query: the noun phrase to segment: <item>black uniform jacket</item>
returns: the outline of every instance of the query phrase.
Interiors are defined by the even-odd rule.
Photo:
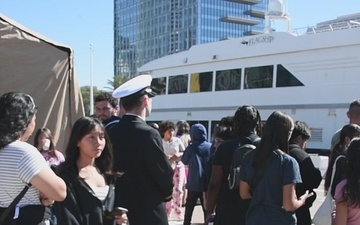
[[[111,116],[111,117],[107,119],[102,122],[106,129],[108,131],[120,121],[120,117],[115,116]]]
[[[158,131],[148,125],[138,116],[125,114],[118,124],[112,128],[109,132],[110,139],[113,145],[115,162],[114,163],[114,171],[124,172],[123,176],[117,181],[115,190],[115,206],[122,206],[128,208],[128,217],[131,225],[167,225],[168,223],[164,202],[168,197],[172,195],[173,185],[173,171],[163,150],[161,137]]]
[[[108,206],[110,204],[114,202],[114,191],[112,191],[112,197],[110,187],[114,185],[109,184],[110,188],[109,188],[108,198],[105,200],[104,204],[98,199],[93,191],[87,183],[82,179],[78,177],[78,172],[77,168],[72,168],[68,170],[63,170],[59,175],[65,182],[67,186],[67,195],[65,200],[61,202],[55,202],[54,207],[54,211],[57,218],[57,225],[108,225],[113,224],[113,220],[108,220],[103,217],[104,205]]]

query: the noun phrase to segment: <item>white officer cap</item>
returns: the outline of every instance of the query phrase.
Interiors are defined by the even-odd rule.
[[[153,97],[157,94],[150,88],[152,79],[151,75],[139,75],[129,80],[118,87],[112,94],[113,97],[118,98],[123,98],[128,97],[135,98],[140,97],[146,94],[150,97]]]

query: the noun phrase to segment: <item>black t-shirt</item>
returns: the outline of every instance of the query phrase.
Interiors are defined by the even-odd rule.
[[[237,139],[232,139],[221,143],[214,155],[213,161],[213,165],[220,166],[222,166],[223,170],[223,182],[227,181],[227,176],[229,173],[232,160],[233,154],[235,150],[240,143],[240,138],[235,138]]]
[[[215,153],[213,161],[213,166],[221,166],[223,169],[223,173],[222,184],[220,188],[217,200],[217,205],[215,209],[216,215],[215,220],[215,224],[219,224],[236,225],[245,223],[245,216],[251,200],[243,200],[241,199],[238,191],[233,191],[229,189],[228,180],[227,180],[231,165],[233,154],[235,150],[239,145],[241,140],[245,137],[249,137],[254,142],[258,137],[255,133],[251,132],[244,136],[238,138],[225,141],[219,146]],[[257,146],[258,142],[252,143]]]
[[[224,175],[222,180],[227,182],[227,178],[229,173],[232,161],[233,153],[240,143],[241,140],[245,137],[250,137],[250,139],[254,142],[258,137],[255,133],[251,133],[247,135],[242,137],[225,141],[220,145],[215,153],[213,161],[213,165],[222,166],[223,168]],[[254,143],[253,143],[256,147],[258,143],[258,142]]]

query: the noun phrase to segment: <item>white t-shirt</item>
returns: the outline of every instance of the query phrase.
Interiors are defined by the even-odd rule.
[[[183,134],[179,137],[182,141],[184,145],[184,146],[186,149],[191,141],[191,137],[190,134],[186,133]]]
[[[0,150],[0,207],[8,207],[9,205],[14,199],[23,189],[27,183],[43,169],[48,166],[48,164],[38,150],[33,146],[25,142],[19,141],[14,141]],[[39,198],[39,191],[33,185],[27,192],[17,205],[19,206],[28,205],[37,205],[41,204]]]
[[[184,151],[185,149],[184,145],[181,139],[176,137],[172,137],[171,141],[170,142],[162,140],[163,144],[164,152],[168,157],[170,157],[174,155],[180,156],[182,154],[179,154],[179,153]]]
[[[97,197],[102,201],[104,201],[109,191],[109,186],[107,185],[103,187],[90,186],[91,188],[94,192]]]

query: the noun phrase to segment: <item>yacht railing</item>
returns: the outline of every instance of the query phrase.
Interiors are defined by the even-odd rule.
[[[316,26],[307,28],[306,34],[311,34],[325,32],[329,32],[333,31],[338,30],[350,29],[360,27],[360,17],[359,19],[346,21],[342,21],[333,23],[325,24],[319,24]]]

